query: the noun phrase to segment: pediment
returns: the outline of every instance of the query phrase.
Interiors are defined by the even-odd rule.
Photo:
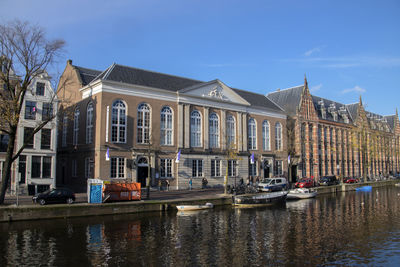
[[[214,80],[209,82],[199,84],[180,90],[179,93],[189,96],[192,96],[211,100],[215,101],[236,103],[243,105],[251,105],[243,98],[222,82],[218,80]]]

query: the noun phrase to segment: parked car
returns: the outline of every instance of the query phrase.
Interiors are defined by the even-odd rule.
[[[66,188],[59,188],[55,189],[50,189],[44,192],[35,195],[32,199],[33,202],[42,205],[53,203],[65,203],[72,204],[75,200],[75,195],[70,189]]]
[[[346,183],[357,183],[358,181],[358,179],[351,177],[349,178],[344,178],[343,182]]]
[[[287,189],[288,185],[286,178],[278,177],[274,177],[276,178],[266,178],[261,181],[258,185],[258,190],[267,192],[280,191]]]
[[[326,177],[322,177],[319,181],[319,185],[322,186],[336,185],[340,183],[339,182],[336,177],[337,176],[324,176]]]
[[[313,187],[313,180],[309,178],[305,178],[301,179],[297,182],[295,183],[295,187],[298,188],[308,188]]]

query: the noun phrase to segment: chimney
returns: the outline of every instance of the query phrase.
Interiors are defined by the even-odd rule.
[[[67,60],[67,64],[72,65],[72,61],[73,60],[69,59]]]

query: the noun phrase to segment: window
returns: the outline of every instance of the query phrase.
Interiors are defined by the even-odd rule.
[[[31,128],[27,127],[25,128],[24,129],[24,143],[26,143],[26,148],[33,148],[34,146],[34,136],[31,137],[32,133],[33,135],[34,128]]]
[[[262,129],[263,143],[263,150],[267,151],[271,149],[270,146],[270,125],[268,121],[266,120],[265,120],[262,125]]]
[[[52,163],[52,159],[51,157],[43,156],[45,157],[37,156],[32,156],[31,163],[31,177],[34,178],[51,178]]]
[[[77,177],[77,171],[78,167],[77,165],[77,161],[78,160],[74,159],[72,161],[72,177]]]
[[[74,117],[73,134],[73,145],[77,145],[78,143],[79,127],[79,118],[80,112],[78,108],[76,110],[75,108]]]
[[[250,118],[248,124],[248,149],[251,150],[255,150],[256,148],[256,123],[254,119],[252,118]]]
[[[251,164],[251,160],[249,158],[249,176],[257,176],[257,164],[256,160],[253,164]]]
[[[172,177],[172,159],[161,159],[160,162],[160,177],[164,178],[168,178]]]
[[[5,134],[1,134],[0,137],[0,152],[6,152],[7,150],[9,139],[9,135]]]
[[[212,113],[209,118],[209,138],[210,148],[218,148],[219,146],[219,120],[218,116],[214,113]]]
[[[161,145],[172,145],[173,143],[172,139],[173,133],[172,113],[172,111],[170,107],[164,107],[161,111],[161,123],[160,127],[161,133]]]
[[[221,171],[220,173],[221,167],[221,161],[216,159],[212,160],[211,161],[211,177],[220,177],[221,175]]]
[[[231,177],[237,176],[237,161],[235,160],[228,160],[228,176]]]
[[[230,115],[227,118],[226,124],[227,123],[226,127],[227,133],[227,145],[228,149],[230,148],[234,148],[234,144],[236,143],[235,136],[236,132],[235,121],[234,117]]]
[[[277,122],[275,125],[275,147],[277,151],[283,150],[282,149],[282,128],[281,123]]]
[[[201,147],[201,117],[200,113],[196,110],[193,110],[191,114],[191,123],[190,121],[191,129],[191,146],[194,147]]]
[[[37,82],[36,85],[36,95],[40,96],[44,96],[45,88],[45,83],[39,82]]]
[[[50,149],[51,145],[51,129],[42,129],[41,132],[41,149]]]
[[[138,143],[144,144],[148,144],[150,140],[149,141],[150,129],[150,107],[146,104],[140,104],[138,107],[137,129],[137,139]]]
[[[41,159],[41,157],[40,156],[32,156],[31,162],[32,160],[31,167],[31,177],[34,178],[40,178]]]
[[[85,177],[88,179],[93,178],[94,163],[93,158],[85,158]]]
[[[125,143],[126,141],[126,108],[125,103],[120,100],[118,100],[113,103],[112,108],[112,121],[111,125],[112,129],[112,134],[111,141],[117,143]]]
[[[51,168],[52,170],[51,166],[52,158],[50,157],[43,157],[42,160],[43,158],[43,163],[42,167],[43,165],[42,176],[44,178],[51,178]]]
[[[62,147],[66,147],[67,141],[67,131],[68,121],[68,117],[65,115],[64,114],[62,125]]]
[[[26,101],[25,104],[25,119],[29,119],[34,120],[36,119],[36,102],[30,101]]]
[[[47,121],[51,119],[53,115],[53,108],[52,103],[43,103],[42,110],[42,121]]]
[[[192,176],[195,177],[202,177],[203,173],[202,175],[202,160],[192,160]]]
[[[281,176],[283,173],[283,167],[282,163],[283,164],[282,160],[276,160],[275,162],[274,171],[274,175],[277,176]]]
[[[93,141],[93,104],[90,102],[87,107],[86,125],[86,144],[91,144]]]
[[[125,158],[117,157],[112,157],[111,160],[111,178],[124,178],[125,176]]]

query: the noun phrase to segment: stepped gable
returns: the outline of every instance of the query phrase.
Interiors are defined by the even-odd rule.
[[[304,85],[300,85],[302,86],[298,86],[281,90],[280,90],[267,94],[267,98],[271,100],[280,107],[284,110],[285,110],[287,114],[291,116],[295,116],[301,99],[302,92],[304,88]]]

